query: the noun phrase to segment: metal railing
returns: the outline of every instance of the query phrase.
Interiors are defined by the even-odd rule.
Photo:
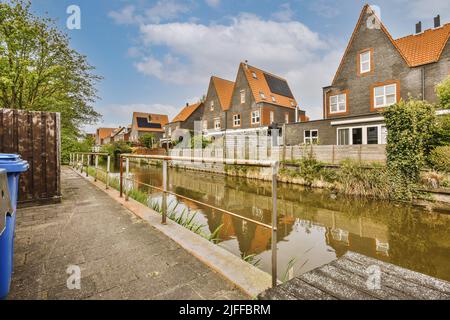
[[[111,156],[107,153],[85,152],[80,152],[78,153],[71,153],[69,160],[69,165],[79,170],[82,174],[84,167],[86,167],[85,172],[87,178],[89,175],[89,168],[92,167],[94,168],[94,181],[97,181],[98,177],[98,171],[105,173],[105,181],[106,189],[110,188],[109,187],[110,181],[109,179],[111,162]],[[107,162],[106,169],[101,168],[98,164],[99,162],[99,157],[105,157]]]
[[[272,285],[274,288],[277,284],[277,188],[277,177],[279,166],[279,161],[265,160],[253,160],[225,159],[189,157],[171,156],[149,155],[122,154],[119,161],[120,167],[119,189],[120,197],[123,197],[125,192],[125,200],[128,200],[129,190],[125,190],[124,185],[124,181],[130,181],[150,188],[162,192],[162,220],[162,224],[166,224],[167,220],[167,195],[172,195],[177,197],[231,216],[260,226],[271,230],[271,247],[272,255],[271,259],[272,267]],[[200,163],[219,163],[231,165],[243,165],[259,167],[268,167],[272,168],[272,200],[273,204],[272,209],[272,220],[271,224],[264,223],[238,214],[185,196],[168,190],[168,173],[169,161],[176,161]],[[139,181],[130,178],[129,163],[131,159],[138,159],[162,161],[163,181],[162,188]],[[78,153],[71,156],[71,164],[78,169],[81,165],[81,173],[84,165],[84,155],[96,157],[95,164],[96,170],[98,170],[98,156],[106,154],[94,153]],[[108,155],[107,178],[109,175],[109,170],[110,158]],[[79,157],[81,154],[81,162]]]

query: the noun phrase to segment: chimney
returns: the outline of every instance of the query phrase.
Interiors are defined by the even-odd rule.
[[[190,106],[189,105],[188,101],[187,103],[186,101],[186,107]]]
[[[440,16],[439,14],[435,17],[434,18],[434,28],[436,28],[440,27]]]
[[[420,20],[418,23],[416,23],[415,29],[416,27],[416,32],[414,33],[418,34],[422,32],[422,24]]]
[[[248,60],[245,60],[244,65],[247,70],[248,68]]]

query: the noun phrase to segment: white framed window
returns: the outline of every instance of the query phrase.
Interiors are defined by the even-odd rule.
[[[346,112],[347,108],[346,103],[346,94],[340,94],[336,95],[330,96],[330,114],[337,113]]]
[[[273,96],[271,96],[272,102],[276,102],[276,100],[275,96],[271,95]]]
[[[370,144],[386,144],[387,131],[385,124],[376,124],[372,125],[368,125],[349,127],[337,128],[337,145],[347,145]]]
[[[270,119],[270,124],[274,123],[274,111],[270,111],[269,115]]]
[[[257,79],[257,76],[255,72],[253,70],[252,73],[252,77],[255,79]]]
[[[285,123],[289,123],[289,113],[285,113]]]
[[[213,111],[214,109],[214,101],[211,101],[210,104],[210,111]]]
[[[214,118],[214,129],[218,130],[221,129],[221,122],[220,118],[216,118],[215,120]]]
[[[241,90],[240,93],[240,100],[241,104],[245,103],[245,90]]]
[[[310,130],[305,130],[304,133],[304,143],[307,144],[318,144],[318,129],[312,129]]]
[[[259,93],[261,98],[264,99],[266,99],[266,97],[264,93],[265,92],[260,91]]]
[[[374,90],[374,99],[373,104],[375,108],[379,108],[389,106],[396,103],[397,101],[397,84],[393,83],[395,84],[392,84],[376,87],[372,90]]]
[[[359,69],[360,67],[360,74],[366,73],[371,71],[371,51],[367,51],[360,53],[359,58],[360,64]]]
[[[234,114],[233,117],[233,126],[235,126],[236,127],[241,125],[241,115],[239,114]]]
[[[207,130],[208,128],[208,124],[207,120],[203,120],[203,130]]]
[[[172,128],[170,127],[168,128],[168,132],[169,138],[171,136],[172,132]]]
[[[260,111],[258,110],[254,110],[256,111],[252,111],[251,116],[251,123],[254,124],[259,124],[260,122]]]

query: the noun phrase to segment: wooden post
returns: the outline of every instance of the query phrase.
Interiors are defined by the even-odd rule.
[[[98,169],[98,155],[95,155],[95,174],[94,181],[97,181]]]
[[[162,224],[166,224],[167,223],[166,219],[167,215],[167,195],[168,175],[168,167],[167,160],[163,160],[163,188],[162,207]]]
[[[109,189],[109,182],[110,166],[110,155],[108,155],[107,158],[107,163],[105,185],[106,183],[106,189]]]

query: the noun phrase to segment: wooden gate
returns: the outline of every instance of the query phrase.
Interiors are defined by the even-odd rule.
[[[16,153],[29,163],[30,167],[28,171],[20,176],[19,191],[19,202],[22,206],[32,204],[43,204],[51,202],[57,202],[61,200],[60,181],[60,114],[51,112],[33,112],[20,110],[0,109],[0,153]]]

